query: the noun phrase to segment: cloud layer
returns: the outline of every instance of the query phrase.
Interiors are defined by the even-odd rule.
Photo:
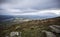
[[[0,4],[1,2],[0,7],[0,15],[35,15],[44,16],[48,16],[53,15],[60,16],[60,9],[59,11],[60,7],[59,1],[60,2],[59,0],[0,0],[1,1]],[[59,8],[59,9],[58,10],[58,8]]]

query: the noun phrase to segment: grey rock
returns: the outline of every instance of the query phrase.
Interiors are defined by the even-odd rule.
[[[60,33],[60,29],[56,27],[60,27],[58,26],[54,26],[56,25],[52,26],[48,26],[52,29],[51,31],[58,33]]]
[[[51,32],[43,30],[42,32],[45,32],[47,37],[56,37],[56,35]]]

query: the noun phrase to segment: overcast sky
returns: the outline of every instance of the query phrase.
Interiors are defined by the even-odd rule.
[[[60,0],[0,0],[0,15],[38,15],[40,16],[45,15],[43,16],[47,15],[48,16],[53,15],[60,16]]]

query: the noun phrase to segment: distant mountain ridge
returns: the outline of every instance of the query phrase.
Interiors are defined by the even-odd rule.
[[[5,15],[0,15],[0,22],[7,19],[14,18],[13,16]]]
[[[28,19],[44,19],[49,18],[53,18],[53,16],[42,16],[30,15],[16,15],[18,16],[14,15],[0,15],[0,22],[3,20],[11,19],[12,18],[17,18],[15,17],[19,18]],[[56,16],[55,15],[55,17],[56,17]]]

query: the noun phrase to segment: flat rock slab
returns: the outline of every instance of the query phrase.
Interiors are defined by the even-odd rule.
[[[47,37],[56,37],[56,35],[51,32],[43,30],[42,32],[45,32]]]
[[[55,27],[59,29],[60,29],[60,26],[56,25],[52,25]]]
[[[56,27],[59,27],[59,26],[54,27],[56,26],[49,26],[52,30],[51,31],[58,33],[60,33],[60,29]]]

